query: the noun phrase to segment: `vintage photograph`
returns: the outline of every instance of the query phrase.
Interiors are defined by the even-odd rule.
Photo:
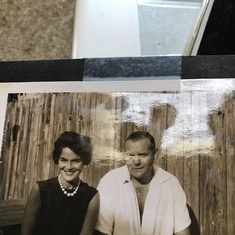
[[[181,80],[180,91],[141,91],[141,87],[136,91],[97,92],[93,91],[79,92],[32,92],[29,88],[28,92],[7,92],[6,105],[2,108],[4,115],[0,168],[0,229],[14,227],[18,234],[42,234],[83,234],[121,234],[140,235],[207,234],[235,234],[233,207],[235,195],[234,179],[235,125],[235,82],[231,79]]]

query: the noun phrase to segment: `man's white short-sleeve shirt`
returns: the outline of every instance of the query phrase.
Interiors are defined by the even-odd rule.
[[[96,230],[106,234],[122,235],[171,235],[180,231],[186,228],[190,225],[191,221],[188,213],[185,194],[177,178],[171,174],[156,166],[154,166],[156,173],[150,183],[149,190],[146,198],[144,210],[142,218],[142,224],[140,224],[140,217],[138,203],[134,187],[131,181],[130,175],[127,166],[123,166],[107,173],[101,180],[98,186],[98,188],[100,195],[100,211],[96,228]]]

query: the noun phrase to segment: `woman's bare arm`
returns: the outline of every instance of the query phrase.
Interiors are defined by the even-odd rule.
[[[93,235],[94,231],[97,221],[99,211],[100,201],[99,195],[98,191],[94,197],[93,197],[88,206],[87,212],[86,215],[82,228],[80,235]]]
[[[35,185],[31,191],[27,201],[26,207],[25,211],[22,225],[21,230],[21,235],[32,235],[35,227],[36,222],[39,212],[41,204],[39,188],[38,184],[35,184]]]

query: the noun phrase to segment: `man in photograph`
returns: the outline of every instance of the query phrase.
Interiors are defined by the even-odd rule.
[[[98,186],[100,197],[100,211],[96,228],[97,234],[104,235],[159,235],[190,235],[190,231],[189,227],[191,222],[187,207],[185,194],[179,182],[176,177],[154,164],[155,154],[157,150],[153,136],[147,132],[138,131],[131,134],[125,141],[125,151],[126,165],[108,172],[101,180]]]

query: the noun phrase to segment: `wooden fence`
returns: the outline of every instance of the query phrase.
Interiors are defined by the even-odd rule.
[[[185,191],[188,201],[200,225],[201,234],[235,234],[234,216],[232,206],[235,200],[234,189],[235,174],[234,169],[234,151],[235,141],[234,134],[235,100],[232,95],[225,100],[220,109],[213,112],[208,116],[208,123],[215,138],[215,145],[209,146],[205,143],[197,145],[192,142],[187,142],[186,136],[179,145],[173,144],[171,149],[161,149],[161,142],[166,130],[170,127],[177,133],[176,119],[179,114],[177,109],[171,103],[153,102],[149,103],[149,113],[140,115],[145,120],[139,120],[135,111],[124,117],[126,109],[131,109],[128,95],[118,95],[114,93],[41,93],[39,94],[17,94],[9,96],[5,122],[5,130],[2,151],[3,162],[0,178],[2,176],[0,194],[1,204],[7,207],[15,200],[25,201],[32,187],[37,180],[45,179],[57,175],[58,171],[51,158],[54,142],[63,131],[72,130],[91,137],[93,145],[93,161],[83,172],[82,176],[83,180],[96,187],[101,177],[108,171],[124,164],[122,154],[125,138],[135,130],[147,130],[154,136],[159,149],[156,161],[158,165],[177,176]],[[141,110],[146,110],[142,100],[152,94],[143,94],[139,93],[135,101]],[[193,123],[197,116],[193,113],[189,121]],[[1,224],[10,224],[10,219]],[[174,95],[179,98],[179,93]],[[195,96],[191,92],[190,97]]]

